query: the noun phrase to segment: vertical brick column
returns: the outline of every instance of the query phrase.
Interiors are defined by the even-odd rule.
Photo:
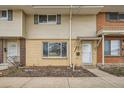
[[[124,56],[124,40],[121,40],[121,55]]]
[[[3,40],[0,39],[0,63],[3,63]]]
[[[25,66],[26,64],[26,40],[24,39],[20,39],[20,62],[22,66]]]

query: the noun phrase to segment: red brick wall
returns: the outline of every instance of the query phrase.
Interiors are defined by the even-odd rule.
[[[98,63],[102,62],[102,40],[101,42],[97,49],[97,61]]]
[[[105,24],[105,13],[101,12],[98,14],[97,14],[96,18],[97,16],[96,21],[97,27],[97,31],[101,29]]]
[[[25,39],[20,39],[20,64],[21,62],[22,66],[25,66],[26,62],[26,43]]]
[[[106,20],[106,13],[102,12],[101,12],[97,14],[97,19],[96,17],[97,21],[96,19],[97,27],[97,31],[101,29],[102,27],[107,26],[113,27],[124,26],[124,21],[111,20],[113,21]]]
[[[116,57],[109,56],[105,57],[105,63],[124,63],[124,57],[120,56],[121,57]]]
[[[3,63],[3,40],[0,40],[0,63]]]
[[[118,63],[116,62],[120,63],[124,62],[124,50],[122,51],[121,52],[121,56],[105,56],[105,63],[116,63],[114,62]],[[124,41],[124,36],[105,36],[105,40],[112,40],[117,39],[121,40],[121,48],[124,48],[124,43],[123,39]],[[98,63],[102,62],[102,44],[101,42],[97,50],[97,61]]]

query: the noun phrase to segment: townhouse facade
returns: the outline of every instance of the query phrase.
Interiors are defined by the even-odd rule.
[[[1,64],[9,62],[18,62],[22,66],[70,66],[74,65],[78,66],[87,65],[92,65],[112,63],[123,63],[124,61],[123,51],[124,45],[124,40],[123,36],[124,32],[123,25],[124,27],[124,15],[123,10],[124,6],[39,6],[35,5],[29,6],[31,5],[23,6],[12,6],[6,5],[8,6],[0,6],[0,62]]]

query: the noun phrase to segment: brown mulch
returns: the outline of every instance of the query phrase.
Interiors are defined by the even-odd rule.
[[[58,67],[50,66],[46,66],[44,67],[32,67],[20,68],[13,72],[9,73],[7,73],[9,74],[5,76],[10,77],[95,77],[97,76],[92,73],[81,67],[75,67],[75,69],[76,70],[72,71],[72,68],[65,66],[56,66]]]

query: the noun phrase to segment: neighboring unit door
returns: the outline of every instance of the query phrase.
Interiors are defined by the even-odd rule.
[[[7,45],[7,57],[13,57],[17,56],[17,42],[8,42]]]
[[[85,64],[91,64],[92,62],[92,45],[89,43],[85,44],[83,44],[82,47],[82,63]]]

